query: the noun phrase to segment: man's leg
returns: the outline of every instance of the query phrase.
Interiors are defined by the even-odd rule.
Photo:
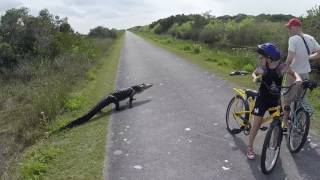
[[[295,98],[297,93],[297,86],[294,86],[290,89],[286,89],[288,88],[283,89],[283,92],[287,92],[286,94],[281,97],[281,103],[283,111],[283,122],[286,128],[287,126],[288,128],[288,122],[289,114],[291,109],[290,106],[292,102]],[[291,75],[287,74],[284,77],[282,85],[287,87],[292,85],[292,83],[296,80]],[[289,91],[289,92],[286,91],[290,90]]]

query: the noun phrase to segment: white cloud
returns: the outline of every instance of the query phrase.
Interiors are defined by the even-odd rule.
[[[172,15],[179,14],[202,13],[211,10],[213,15],[217,16],[226,15],[233,15],[241,13],[255,15],[263,13],[276,14],[274,13],[291,14],[298,16],[306,14],[306,10],[310,9],[315,6],[320,4],[318,0],[308,0],[308,3],[300,0],[272,0],[266,1],[246,0],[161,0],[78,0],[57,0],[53,1],[35,0],[0,0],[0,13],[3,13],[5,9],[21,7],[23,6],[29,8],[31,14],[36,15],[38,14],[39,10],[46,8],[52,13],[61,17],[68,17],[70,23],[75,30],[83,33],[87,33],[91,29],[99,25],[111,28],[126,28],[138,25],[143,25],[151,23],[153,21]]]
[[[22,2],[18,0],[9,0],[11,1],[7,0],[9,1],[5,0],[1,0],[0,3],[0,14],[2,14],[8,9],[13,8],[11,7],[16,7],[22,4]],[[2,2],[3,1],[5,2]]]

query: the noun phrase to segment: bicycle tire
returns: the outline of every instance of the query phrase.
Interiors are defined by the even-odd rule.
[[[242,111],[245,110],[245,111],[249,111],[249,106],[247,102],[248,101],[245,101],[243,97],[239,95],[235,95],[230,101],[227,108],[226,116],[226,120],[227,130],[232,134],[237,134],[241,132],[241,131],[239,123],[237,128],[232,128],[231,125],[231,121],[238,123],[234,118],[229,118],[232,105],[234,105],[236,99],[238,99],[242,104],[241,106],[244,106],[244,110],[243,107],[242,107]],[[245,113],[243,117],[240,119],[245,120],[249,120],[249,113]]]
[[[273,170],[276,165],[280,152],[282,137],[283,133],[282,129],[280,125],[280,120],[279,122],[275,122],[275,119],[273,123],[272,122],[266,134],[262,150],[261,157],[261,169],[264,174],[270,174]],[[267,150],[269,149],[276,152],[274,154],[274,157],[271,158],[271,165],[269,166],[266,165],[267,160]],[[270,143],[273,137],[277,139],[275,147],[270,147]],[[277,137],[272,136],[275,131],[277,134]],[[276,132],[277,129],[278,132]]]
[[[288,130],[289,134],[288,135],[288,140],[287,144],[288,148],[291,153],[296,153],[300,152],[304,145],[307,139],[308,134],[310,125],[310,117],[309,113],[302,108],[301,108],[296,111],[296,116],[294,116],[299,118],[295,119],[294,118],[294,123],[291,125],[290,126]],[[301,135],[301,133],[300,130],[299,129],[302,122],[301,121],[299,114],[301,114],[301,113],[305,115],[305,122],[303,130]],[[299,133],[300,134],[301,140],[298,144],[294,145],[295,135]],[[296,120],[298,123],[298,127],[297,126],[295,122]]]

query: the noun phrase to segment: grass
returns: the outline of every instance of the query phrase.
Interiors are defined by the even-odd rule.
[[[51,133],[89,110],[92,106],[106,94],[110,92],[114,89],[114,83],[116,75],[119,57],[123,42],[123,36],[115,42],[115,43],[104,57],[95,68],[91,69],[87,74],[89,79],[78,87],[70,96],[66,102],[66,106],[68,111],[59,116],[49,124],[49,130],[46,137],[26,150],[19,164],[12,171],[14,172],[11,179],[98,179],[102,179],[102,171],[104,163],[108,122],[108,115],[111,107],[106,108],[102,114],[93,118],[92,120],[85,124],[64,132]]]
[[[210,72],[218,75],[223,78],[236,84],[243,87],[256,89],[257,87],[251,80],[251,76],[229,76],[229,72],[237,70],[245,70],[251,72],[253,71],[256,65],[255,61],[256,57],[255,52],[245,49],[221,49],[211,48],[204,44],[196,43],[190,40],[184,40],[176,39],[169,35],[158,35],[148,32],[139,32],[133,32],[150,42],[154,44],[164,48],[185,58]],[[311,128],[315,130],[320,135],[320,90],[319,88],[308,94],[311,105],[315,108],[315,114],[311,122]],[[316,79],[319,80],[319,77],[318,77],[312,79]]]
[[[81,51],[69,52],[65,52],[61,54],[53,59],[43,57],[20,63],[18,68],[12,72],[8,72],[0,76],[0,134],[0,177],[8,177],[8,169],[11,165],[25,148],[35,143],[40,139],[44,137],[44,132],[47,131],[48,124],[54,121],[58,115],[60,115],[69,110],[67,100],[69,95],[79,82],[83,82],[87,79],[86,75],[88,70],[102,63],[98,60],[104,56],[110,46],[114,43],[114,39],[92,39],[86,38],[81,40],[81,43],[77,44],[76,49],[81,49]]]

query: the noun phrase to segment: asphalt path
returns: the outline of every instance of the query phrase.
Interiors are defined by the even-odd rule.
[[[320,147],[313,147],[319,144],[320,137],[312,134],[302,152],[291,156],[283,140],[280,156],[276,168],[271,175],[266,176],[261,172],[260,165],[261,149],[265,133],[261,131],[256,138],[255,149],[257,156],[256,160],[248,160],[245,155],[248,137],[242,134],[233,137],[227,132],[225,122],[225,114],[227,105],[233,94],[232,87],[236,86],[206,71],[182,58],[154,45],[127,31],[118,69],[117,84],[118,89],[143,82],[155,84],[152,88],[141,94],[137,95],[132,108],[128,108],[127,101],[121,104],[122,108],[120,112],[112,113],[109,128],[106,160],[103,178],[111,180],[202,180],[225,179],[229,180],[272,179],[283,179],[294,180],[298,179],[315,180],[320,180]]]

